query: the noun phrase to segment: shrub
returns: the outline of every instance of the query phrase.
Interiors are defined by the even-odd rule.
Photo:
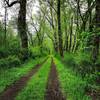
[[[9,57],[0,59],[0,66],[1,68],[6,67],[15,67],[21,64],[21,62],[18,57],[14,56],[7,56]]]
[[[87,73],[88,74],[92,73],[93,69],[93,64],[90,58],[90,55],[86,53],[79,53],[76,57],[75,55],[75,59],[77,67],[76,66],[77,71],[84,77]]]
[[[93,68],[93,64],[90,58],[90,55],[86,53],[82,52],[81,52],[77,54],[67,53],[66,53],[63,60],[65,64],[69,66],[69,67],[74,69],[74,71],[75,69],[77,73],[78,71],[79,75],[80,73],[82,77],[83,77],[88,74],[92,73],[94,69]]]
[[[10,53],[10,55],[18,55],[18,54],[20,51],[20,46],[18,42],[18,40],[14,39],[9,45],[8,50]]]
[[[7,59],[9,67],[12,66],[17,66],[21,64],[21,62],[19,58],[15,56],[9,56]]]
[[[92,71],[92,67],[91,62],[85,59],[83,61],[82,59],[78,65],[78,71],[83,77],[87,74],[90,74]]]
[[[97,100],[99,100],[100,96],[100,92],[99,94],[100,90],[100,84],[99,86],[100,82],[100,73],[96,72],[95,73],[88,75],[85,79],[87,82],[87,86],[86,84],[85,91],[88,93],[90,93],[96,96]]]
[[[70,53],[66,53],[68,54],[65,54],[64,59],[64,63],[68,65],[70,67],[75,68],[76,64],[74,57],[75,55]]]
[[[6,58],[10,55],[18,55],[20,51],[20,47],[18,45],[17,41],[13,41],[13,43],[10,43],[6,48],[4,47],[0,47],[0,59],[5,58]]]
[[[61,60],[61,58],[60,54],[56,53],[54,55],[57,59]]]
[[[96,69],[100,71],[100,66],[99,68],[100,64],[100,56],[99,56],[95,64],[96,65]]]
[[[24,48],[21,48],[19,55],[18,53],[18,57],[19,57],[22,62],[23,60],[23,62],[28,60],[29,56],[29,52],[28,49]]]
[[[31,47],[29,49],[29,56],[33,58],[34,60],[36,57],[40,57],[41,55],[39,48],[40,47],[33,47],[35,48]]]
[[[10,53],[10,51],[9,50],[4,48],[0,48],[0,59],[7,57]]]

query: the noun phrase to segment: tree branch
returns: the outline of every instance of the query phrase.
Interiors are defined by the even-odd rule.
[[[88,17],[89,11],[92,11],[96,5],[96,4],[95,0],[92,5],[90,7],[85,13],[83,16],[84,17]]]
[[[10,3],[9,4],[9,0],[5,0],[6,3],[8,7],[12,7],[15,3],[16,4],[21,2],[18,0],[14,1]]]

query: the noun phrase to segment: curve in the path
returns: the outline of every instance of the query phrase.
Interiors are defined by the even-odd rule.
[[[10,86],[1,94],[0,99],[1,100],[14,100],[15,96],[17,95],[20,90],[21,92],[22,87],[23,89],[24,87],[32,76],[35,74],[46,61],[48,59],[46,59],[40,64],[35,65],[35,66],[32,70],[28,72],[28,74],[20,78],[20,79]]]
[[[64,95],[62,94],[59,84],[58,76],[56,68],[56,64],[55,66],[54,62],[52,58],[51,67],[51,68],[48,79],[47,88],[46,89],[45,100],[66,100]]]

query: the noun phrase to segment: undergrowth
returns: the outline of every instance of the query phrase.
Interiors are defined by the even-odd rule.
[[[89,98],[85,93],[85,88],[87,84],[87,83],[88,82],[84,81],[83,80],[80,76],[75,74],[70,68],[69,70],[69,68],[66,64],[66,67],[61,63],[62,62],[57,59],[54,59],[54,60],[56,64],[59,77],[60,83],[61,83],[61,87],[65,95],[66,97],[67,95],[67,100],[90,100],[90,96]]]

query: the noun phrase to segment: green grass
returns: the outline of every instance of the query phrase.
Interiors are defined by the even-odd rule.
[[[47,61],[40,69],[31,79],[28,83],[26,87],[20,92],[16,98],[16,100],[44,100],[45,90],[46,92],[46,86],[47,82],[50,69],[51,63],[51,59],[50,57]]]
[[[29,61],[22,65],[18,67],[14,67],[5,69],[0,69],[0,93],[4,91],[4,89],[14,82],[15,81],[19,79],[20,77],[24,75],[35,66],[35,64],[42,62],[45,58],[39,58],[41,59],[38,58],[34,60],[34,59],[29,60]]]
[[[66,68],[63,63],[62,65],[62,62],[55,58],[54,59],[55,63],[57,67],[57,69],[59,76],[58,76],[60,81],[61,87],[64,94],[66,95],[67,99],[68,100],[91,100],[86,94],[85,96],[85,92],[84,89],[86,85],[86,81],[83,81],[81,77],[77,75],[77,77],[72,70],[68,68],[66,64]]]

